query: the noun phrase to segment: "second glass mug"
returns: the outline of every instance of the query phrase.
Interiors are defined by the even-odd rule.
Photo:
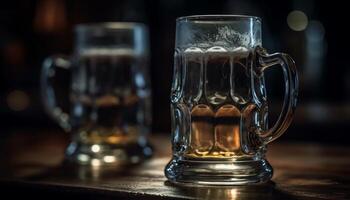
[[[78,25],[75,30],[76,38],[74,53],[72,57],[56,56],[47,58],[43,64],[41,79],[42,95],[46,111],[68,132],[73,132],[71,142],[66,151],[67,160],[75,163],[92,165],[137,163],[152,155],[152,150],[147,141],[146,136],[150,130],[151,117],[150,110],[150,82],[148,76],[148,40],[147,29],[143,24],[135,23],[102,23],[98,24],[86,24]],[[71,108],[69,113],[63,112],[55,96],[54,85],[56,68],[70,69],[72,75],[69,99]]]
[[[266,182],[272,177],[273,169],[265,158],[266,145],[280,136],[287,128],[291,122],[296,104],[298,85],[298,79],[294,61],[287,55],[282,53],[268,54],[261,46],[261,19],[253,16],[215,15],[211,16],[190,16],[177,19],[173,83],[171,93],[172,141],[173,158],[165,168],[165,175],[171,182],[183,184],[234,185]],[[269,129],[267,121],[269,111],[264,79],[265,70],[276,65],[282,67],[285,85],[284,101],[280,115],[273,127]]]

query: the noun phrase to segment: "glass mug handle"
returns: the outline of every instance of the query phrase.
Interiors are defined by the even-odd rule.
[[[268,68],[275,65],[280,65],[282,68],[284,79],[285,85],[284,100],[281,112],[276,122],[273,127],[267,130],[263,130],[262,128],[258,128],[257,131],[258,135],[262,138],[265,144],[269,143],[281,136],[289,126],[292,120],[296,106],[297,101],[298,89],[298,76],[295,63],[293,59],[289,55],[282,53],[278,53],[268,54],[265,49],[261,47],[257,47],[256,51],[257,65],[259,66],[257,69],[257,73],[262,74]]]
[[[67,56],[55,55],[57,56],[52,56],[45,59],[42,66],[41,77],[41,92],[42,100],[44,104],[44,107],[46,111],[54,120],[58,122],[63,129],[68,132],[71,130],[71,126],[69,122],[69,114],[64,112],[57,104],[55,92],[52,83],[55,77],[56,72],[56,68],[60,68],[68,70],[71,66],[71,63]]]

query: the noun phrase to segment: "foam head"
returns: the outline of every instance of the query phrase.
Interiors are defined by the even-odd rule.
[[[208,49],[209,47],[220,46],[232,50],[239,47],[243,47],[249,49],[254,48],[261,45],[261,22],[260,18],[247,16],[242,16],[226,15],[220,16],[212,15],[210,16],[192,16],[180,18],[177,20],[176,33],[176,48],[182,49],[186,49],[190,47],[196,47]]]

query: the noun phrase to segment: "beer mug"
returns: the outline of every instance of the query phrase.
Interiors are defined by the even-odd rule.
[[[76,36],[74,52],[72,57],[53,56],[46,59],[43,64],[41,79],[42,95],[45,107],[49,115],[54,119],[67,131],[72,133],[72,139],[66,151],[67,160],[75,163],[92,165],[138,163],[152,154],[152,150],[147,141],[146,136],[150,130],[151,116],[150,82],[148,76],[148,40],[147,29],[143,24],[133,23],[101,23],[99,24],[86,24],[78,25],[75,29]],[[69,97],[70,105],[70,113],[65,113],[59,106],[59,98],[55,97],[54,82],[57,68],[69,69],[71,73],[71,85]]]
[[[268,54],[261,46],[261,19],[253,16],[215,15],[211,16],[191,16],[178,18],[176,25],[176,36],[174,70],[171,94],[172,140],[173,157],[165,169],[165,175],[171,182],[187,184],[234,185],[267,182],[272,176],[272,168],[265,158],[266,145],[280,136],[287,128],[291,122],[296,103],[298,87],[298,78],[294,62],[288,55],[281,53]],[[268,114],[268,102],[264,80],[265,70],[273,66],[279,66],[283,69],[285,89],[283,106],[277,122],[270,129],[267,122]]]

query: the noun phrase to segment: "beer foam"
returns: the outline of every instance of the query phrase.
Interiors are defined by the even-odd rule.
[[[216,37],[217,37],[218,42],[224,42],[230,45],[230,46],[237,47],[237,43],[238,44],[240,45],[238,46],[249,47],[253,46],[256,41],[252,41],[254,37],[253,38],[249,32],[243,34],[238,32],[227,26],[223,26],[218,28],[218,33]]]
[[[86,49],[79,52],[80,56],[83,57],[91,57],[95,56],[102,57],[119,57],[123,56],[128,57],[133,57],[138,56],[135,51],[131,48],[92,48],[90,49]]]
[[[181,48],[186,48],[192,46],[196,46],[200,48],[210,48],[214,46],[221,46],[232,51],[234,49],[238,47],[253,48],[253,47],[261,45],[261,41],[257,35],[261,33],[258,31],[254,33],[247,32],[241,33],[235,30],[229,26],[221,26],[217,28],[217,32],[214,34],[210,33],[208,34],[204,34],[199,31],[193,31],[186,35],[186,39],[183,40],[184,43],[180,43]]]
[[[195,47],[191,47],[187,48],[184,52],[185,53],[192,54],[203,53],[203,50],[201,48]]]
[[[206,55],[219,55],[228,56],[232,55],[236,56],[240,56],[244,57],[248,55],[250,51],[248,48],[244,47],[228,48],[220,46],[213,46],[209,48],[191,47],[190,47],[184,50],[183,54],[187,57],[199,57],[197,56],[201,54],[201,55],[205,54]]]

